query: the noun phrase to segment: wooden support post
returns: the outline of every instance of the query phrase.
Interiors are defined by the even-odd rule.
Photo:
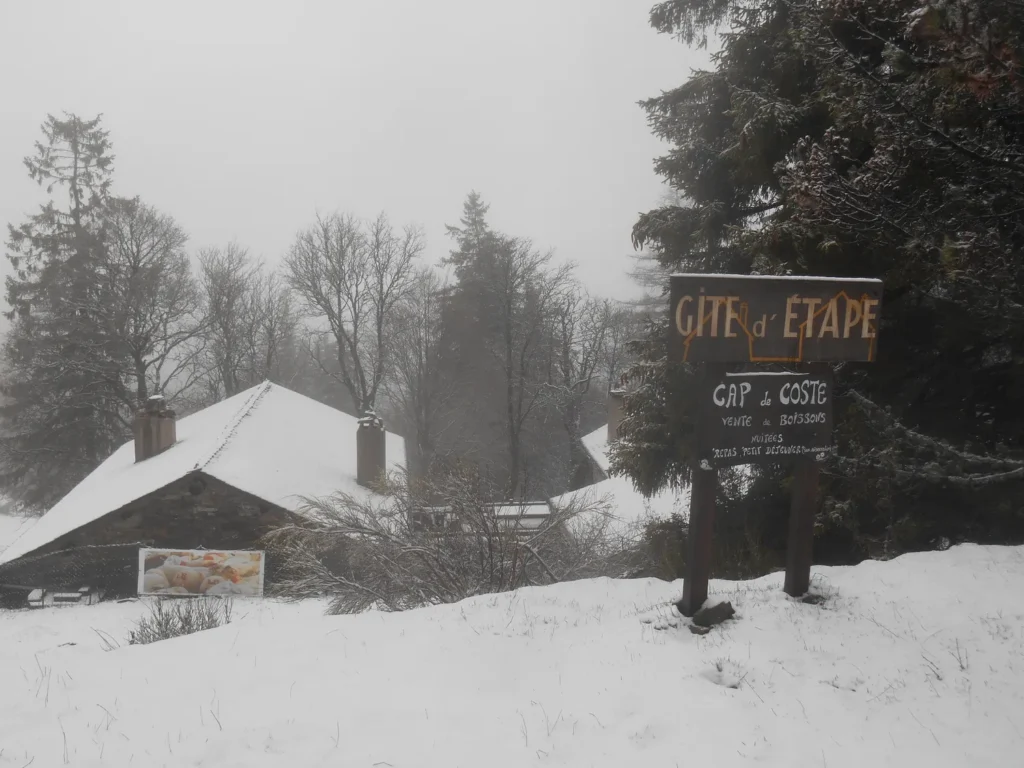
[[[715,509],[718,485],[717,470],[705,470],[695,467],[692,471],[692,481],[687,543],[687,556],[684,573],[684,586],[682,599],[676,605],[682,615],[692,617],[702,606],[708,595],[708,585],[712,556]]]
[[[784,590],[789,596],[798,597],[805,595],[809,589],[813,552],[814,521],[817,499],[819,467],[810,457],[798,459],[795,465],[791,491],[791,506],[786,558],[786,569]]]

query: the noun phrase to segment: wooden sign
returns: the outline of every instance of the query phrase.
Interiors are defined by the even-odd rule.
[[[881,280],[816,277],[774,277],[727,275],[677,274],[670,277],[671,323],[669,358],[677,362],[722,362],[785,363],[874,360],[881,306],[882,284]]]
[[[802,457],[821,462],[832,452],[832,382],[830,372],[824,370],[820,376],[803,373],[759,373],[708,375],[701,384],[697,433],[697,461],[702,470],[742,464],[783,464]]]
[[[700,388],[683,593],[677,607],[684,616],[694,616],[708,597],[719,467],[752,463],[794,463],[784,589],[791,596],[801,596],[809,590],[819,469],[818,463],[832,451],[832,384],[828,361],[873,361],[875,357],[883,286],[880,280],[819,277],[765,277],[734,275],[679,274],[671,276],[669,359],[676,362],[704,363]],[[765,372],[729,375],[718,363],[769,363],[798,364],[809,373],[798,374]]]

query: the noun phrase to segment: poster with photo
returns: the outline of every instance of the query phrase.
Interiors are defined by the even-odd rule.
[[[183,550],[142,548],[139,555],[138,595],[143,596],[223,596],[260,597],[263,593],[265,557],[262,551]]]

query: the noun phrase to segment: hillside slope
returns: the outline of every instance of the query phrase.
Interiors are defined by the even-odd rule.
[[[236,604],[237,619],[228,627],[150,646],[103,651],[97,629],[120,639],[144,606],[137,602],[0,614],[0,766],[227,766],[445,766],[799,766],[1013,765],[1024,749],[1024,548],[960,546],[945,552],[903,556],[895,561],[815,570],[814,588],[828,599],[819,606],[787,599],[780,591],[781,574],[746,583],[713,582],[715,598],[732,600],[737,619],[698,638],[665,605],[678,596],[681,583],[595,580],[470,599],[460,604],[396,614],[324,617],[320,605]]]

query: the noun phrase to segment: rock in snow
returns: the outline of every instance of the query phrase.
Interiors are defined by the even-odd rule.
[[[693,618],[693,623],[698,626],[709,628],[722,623],[732,618],[736,614],[735,610],[730,602],[726,601],[720,603],[702,606],[696,613]]]

